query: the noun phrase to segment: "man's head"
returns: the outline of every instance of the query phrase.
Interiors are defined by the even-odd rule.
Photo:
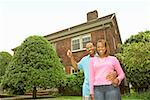
[[[90,42],[86,44],[86,50],[90,56],[94,56],[95,52],[95,48],[93,44],[93,43]]]

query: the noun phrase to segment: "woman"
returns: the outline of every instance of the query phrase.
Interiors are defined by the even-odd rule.
[[[90,91],[91,95],[95,94],[94,95],[95,100],[119,100],[121,99],[119,87],[118,86],[121,82],[125,76],[125,75],[121,67],[119,62],[116,57],[112,56],[109,56],[108,46],[105,40],[99,40],[96,45],[97,53],[98,53],[98,57],[95,57],[91,58],[90,63]],[[107,74],[115,70],[116,71],[118,76],[114,80],[110,80],[106,78]]]

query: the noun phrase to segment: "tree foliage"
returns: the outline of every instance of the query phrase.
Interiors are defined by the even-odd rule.
[[[137,90],[137,91],[141,91],[146,90],[149,88],[150,82],[150,31],[145,31],[147,32],[141,32],[138,34],[134,36],[131,36],[122,46],[121,52],[117,54],[117,56],[121,61],[126,71],[126,75],[129,82],[132,84],[133,88]]]
[[[66,79],[65,84],[63,84],[57,89],[59,89],[59,93],[63,95],[73,95],[71,96],[76,95],[81,95],[83,82],[84,78],[83,72],[80,71],[79,73],[78,71],[76,75],[72,74],[71,75],[67,75],[67,81]]]
[[[5,73],[5,71],[10,61],[11,61],[12,55],[7,52],[2,51],[1,53],[0,51],[0,77],[2,77]],[[0,80],[1,80],[1,79],[0,78]]]
[[[38,36],[30,36],[17,48],[11,62],[10,63],[7,70],[2,82],[2,86],[9,91],[16,94],[23,94],[27,91],[31,91],[33,87],[34,86],[38,87],[51,88],[53,87],[54,88],[59,86],[62,82],[64,77],[65,77],[65,73],[63,69],[63,65],[61,63],[59,58],[56,53],[56,52],[53,47],[44,37]]]
[[[146,31],[144,32],[140,32],[136,35],[132,35],[130,38],[126,40],[124,44],[129,44],[143,42],[143,43],[146,42],[150,42],[150,31]]]

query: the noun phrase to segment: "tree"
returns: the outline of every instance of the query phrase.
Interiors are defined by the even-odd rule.
[[[150,42],[150,31],[146,31],[144,32],[140,32],[136,35],[132,35],[131,37],[124,42],[124,44],[131,44],[133,43],[144,42],[142,43],[146,42]]]
[[[150,55],[150,31],[146,31],[144,32],[140,32],[139,34],[132,36],[123,44],[121,48],[122,48],[120,53],[117,54],[117,56],[121,61],[125,69],[127,78],[128,80],[132,85],[135,90],[139,92],[142,91],[148,90],[149,89],[150,77]]]
[[[53,47],[44,37],[38,36],[30,36],[19,46],[15,52],[14,56],[10,64],[9,65],[5,75],[2,82],[2,86],[9,91],[10,91],[14,94],[23,94],[28,91],[31,91],[33,87],[51,88],[60,87],[58,86],[62,83],[64,76],[65,78],[65,73],[63,69],[63,65],[61,63],[59,58],[56,53],[56,52]]]
[[[12,55],[7,52],[3,51],[1,52],[0,53],[0,77],[2,77],[5,73],[5,71],[10,61],[11,61]],[[0,80],[1,80],[1,79],[0,78]]]

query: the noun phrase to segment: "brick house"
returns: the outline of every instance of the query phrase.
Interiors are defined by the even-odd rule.
[[[56,51],[61,60],[63,65],[65,66],[65,70],[67,74],[75,73],[74,72],[74,70],[71,66],[70,68],[71,64],[70,60],[67,56],[66,53],[69,48],[73,53],[74,56],[77,61],[80,61],[81,58],[86,55],[85,48],[85,44],[90,41],[94,43],[95,44],[98,39],[102,38],[108,41],[108,43],[110,50],[111,54],[113,54],[116,52],[118,45],[122,43],[119,31],[115,13],[105,16],[98,18],[98,13],[95,9],[95,11],[89,12],[87,14],[87,22],[71,27],[45,36],[44,37],[53,44],[56,49]]]

